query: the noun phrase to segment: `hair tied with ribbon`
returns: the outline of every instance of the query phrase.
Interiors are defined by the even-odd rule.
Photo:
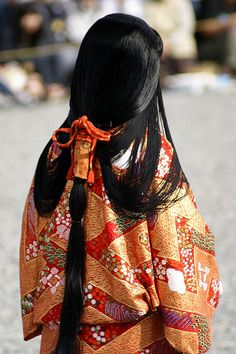
[[[58,129],[53,133],[52,140],[61,148],[71,148],[71,157],[72,163],[67,175],[67,179],[72,179],[73,177],[77,177],[86,180],[90,186],[94,183],[94,172],[93,165],[97,141],[110,141],[111,136],[111,132],[104,131],[95,127],[92,122],[87,119],[89,118],[85,115],[73,121],[70,128],[62,128]],[[58,135],[62,133],[69,133],[70,135],[69,140],[65,143],[60,143],[58,140]]]

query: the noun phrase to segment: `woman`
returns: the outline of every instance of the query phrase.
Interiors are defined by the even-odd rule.
[[[75,68],[71,88],[70,112],[62,127],[56,131],[42,153],[38,163],[33,184],[27,200],[23,220],[21,251],[21,286],[24,333],[25,341],[42,333],[41,353],[112,353],[204,353],[210,346],[210,319],[218,302],[220,289],[219,275],[214,255],[214,241],[213,236],[198,212],[194,199],[180,165],[169,130],[165,114],[159,82],[159,65],[163,47],[161,37],[141,19],[123,14],[111,14],[97,21],[90,29],[82,42]]]
[[[14,29],[12,37],[12,49],[38,47],[55,44],[57,40],[53,31],[53,23],[52,16],[50,12],[50,6],[47,6],[41,2],[30,1],[26,3],[11,5],[12,9],[12,21],[11,25]],[[57,54],[45,54],[47,55],[34,57],[24,61],[21,63],[30,64],[31,70],[35,70],[40,74],[46,89],[43,95],[38,94],[39,98],[44,98],[46,93],[51,97],[60,97],[65,94],[64,86],[67,80],[65,70],[61,66],[61,55]],[[35,80],[36,81],[42,86],[41,80],[38,76]],[[61,23],[63,24],[62,18]]]
[[[167,74],[176,74],[190,71],[195,64],[197,56],[197,50],[194,36],[195,28],[195,20],[194,13],[191,2],[188,0],[153,0],[145,2],[144,11],[145,17],[150,25],[160,33],[164,41],[164,52],[162,58],[162,75],[164,67]]]

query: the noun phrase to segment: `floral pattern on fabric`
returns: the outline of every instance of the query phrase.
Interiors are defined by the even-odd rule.
[[[46,288],[49,288],[51,293],[55,294],[58,289],[59,286],[64,286],[64,276],[63,278],[57,273],[59,273],[59,269],[54,266],[53,265],[50,269],[48,266],[45,266],[43,270],[40,273],[39,283],[37,289],[37,297],[41,296],[39,295],[44,292]]]
[[[162,145],[160,151],[158,168],[157,170],[156,177],[164,179],[167,177],[170,167],[172,159],[173,149],[169,142],[163,137],[162,136],[161,141]]]
[[[36,290],[33,290],[33,291],[25,295],[21,300],[21,306],[22,316],[24,316],[28,314],[33,311],[35,295],[36,294]]]
[[[90,306],[94,307],[99,311],[116,321],[123,322],[127,322],[138,321],[145,313],[138,311],[127,306],[115,300],[109,295],[105,292],[97,287],[91,284],[84,285],[84,306],[86,307]]]
[[[110,354],[173,353],[199,354],[204,353],[209,349],[211,342],[211,318],[218,303],[222,290],[218,269],[215,258],[214,237],[199,212],[192,192],[180,191],[183,195],[182,199],[159,214],[133,218],[112,208],[104,188],[99,162],[95,160],[95,182],[91,187],[87,187],[87,206],[83,221],[84,225],[86,256],[84,284],[84,310],[79,329],[78,338],[80,353],[87,354],[93,353]],[[68,181],[57,207],[51,215],[45,218],[38,216],[34,205],[32,187],[27,200],[23,218],[20,257],[21,294],[22,314],[25,340],[42,333],[41,348],[40,354],[51,354],[55,348],[59,331],[60,315],[64,289],[64,273],[68,240],[71,224],[68,203],[72,182]],[[166,178],[172,159],[173,148],[163,136],[157,179]]]
[[[120,325],[120,324],[99,325],[93,326],[88,326],[84,325],[80,326],[80,330],[79,335],[80,339],[90,345],[95,351],[99,349],[105,345],[109,343],[119,336],[120,336],[126,331],[133,326],[133,325],[128,323]]]
[[[198,336],[198,353],[202,354],[203,353],[207,352],[211,343],[211,339],[207,321],[206,317],[200,314],[194,313],[190,313],[178,311],[162,307],[161,309],[165,322],[169,327],[186,331],[192,332],[196,332]]]

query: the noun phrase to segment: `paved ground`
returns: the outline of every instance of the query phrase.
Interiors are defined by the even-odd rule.
[[[236,288],[234,258],[236,259],[235,243],[236,217],[236,186],[235,181],[236,161],[235,157],[236,151],[236,101],[234,95],[223,95],[209,93],[199,96],[192,96],[172,93],[165,96],[167,111],[171,128],[182,164],[195,193],[201,210],[216,236],[218,258],[225,292],[218,310],[214,319],[214,344],[210,352],[211,354],[236,353],[236,319],[235,298]],[[24,201],[35,167],[38,156],[53,130],[64,120],[67,110],[67,103],[61,102],[41,106],[33,108],[13,108],[9,110],[0,112],[0,175],[1,181],[0,200],[1,204],[0,213],[1,228],[0,245],[0,354],[37,354],[39,346],[38,338],[27,343],[23,343],[20,314],[18,279],[18,249],[20,233],[21,217]]]

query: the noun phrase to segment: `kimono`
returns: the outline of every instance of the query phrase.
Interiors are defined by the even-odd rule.
[[[171,206],[155,215],[142,217],[135,219],[124,213],[117,214],[110,202],[105,191],[99,161],[95,161],[95,184],[86,187],[87,203],[83,221],[86,245],[86,254],[84,288],[84,309],[78,332],[77,340],[79,352],[83,354],[114,354],[179,353],[194,354],[207,352],[211,344],[211,319],[222,292],[222,288],[215,256],[214,237],[199,212],[192,191],[186,192],[184,185],[180,191],[182,198]],[[40,354],[51,354],[55,349],[59,332],[60,314],[63,298],[65,261],[71,222],[68,203],[72,183],[69,179],[56,208],[48,218],[39,216],[34,205],[33,184],[30,189],[24,210],[20,251],[20,273],[21,301],[24,339],[28,340],[41,334]],[[169,142],[163,136],[157,173],[154,180],[154,185],[166,177],[173,155],[173,150]],[[51,146],[51,158],[55,158],[61,152]]]

